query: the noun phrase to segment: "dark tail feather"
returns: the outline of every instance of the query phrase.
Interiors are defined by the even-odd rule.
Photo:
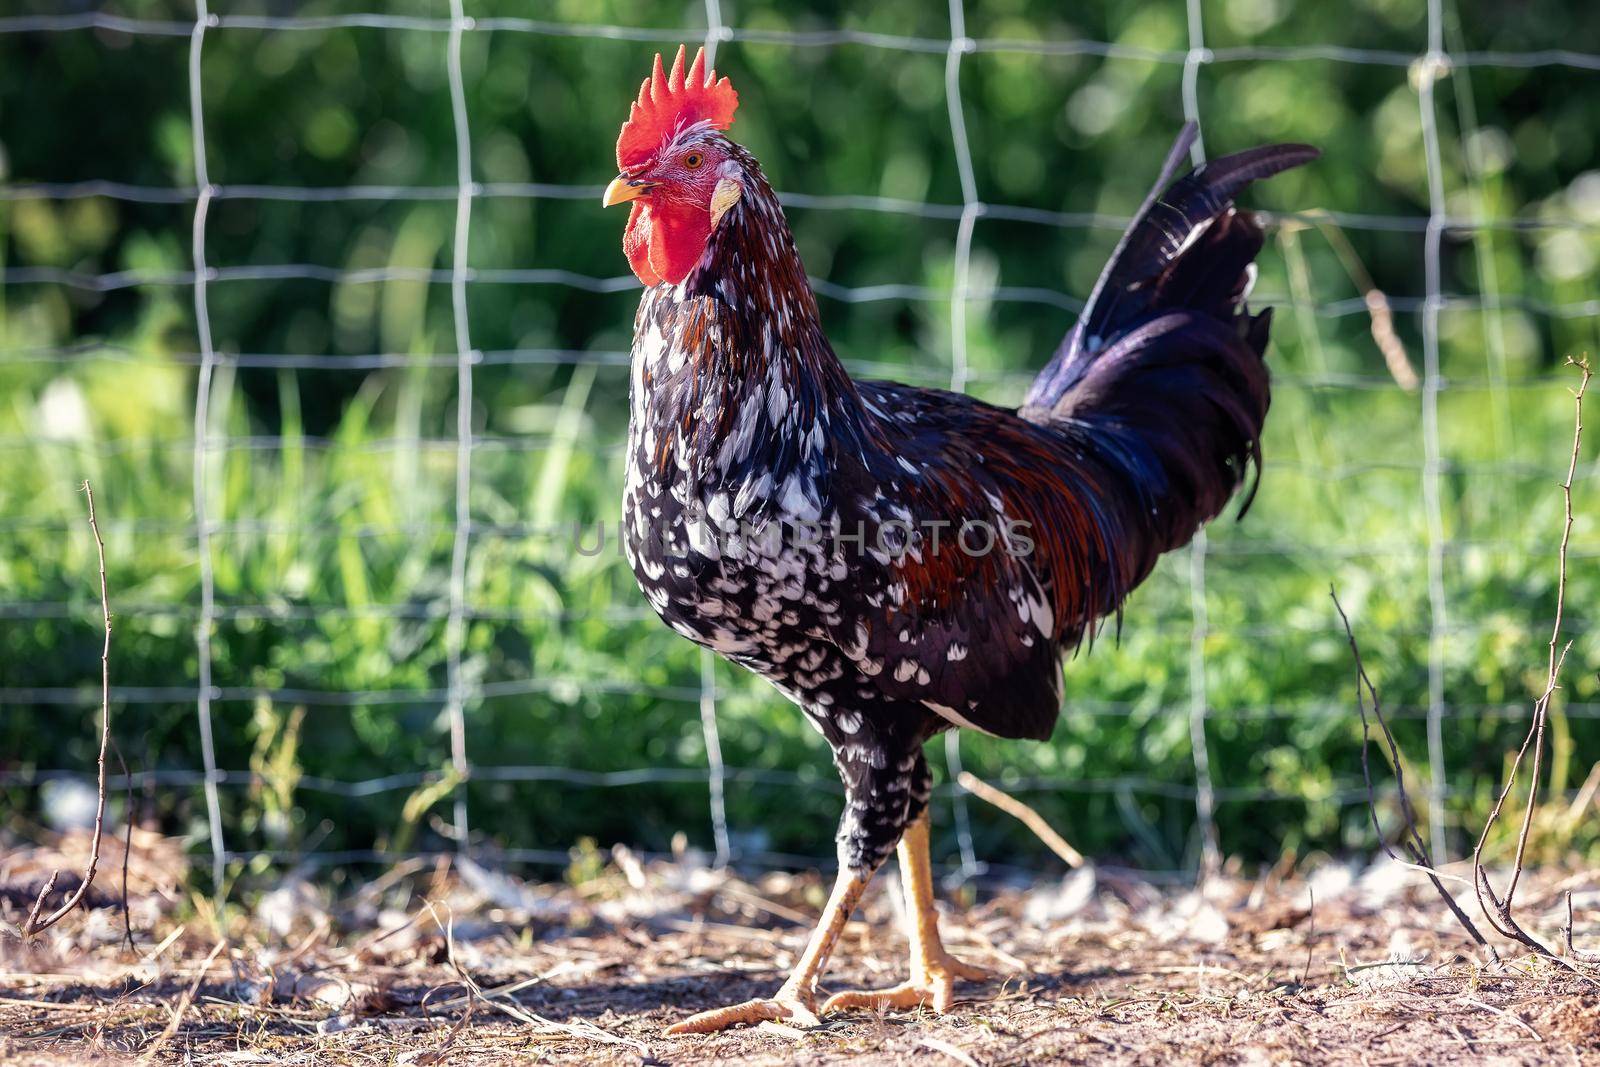
[[[1250,315],[1242,306],[1264,235],[1252,215],[1234,210],[1231,199],[1250,182],[1316,158],[1316,149],[1298,145],[1267,146],[1213,161],[1164,188],[1195,136],[1191,125],[1179,137],[1156,186],[1117,247],[1076,325],[1033,385],[1021,415],[1059,431],[1076,466],[1090,468],[1107,493],[1099,502],[1110,530],[1115,579],[1099,612],[1113,611],[1124,594],[1147,575],[1161,553],[1189,542],[1200,525],[1216,516],[1260,460],[1260,436],[1270,398],[1265,358],[1271,314]]]
[[[1242,296],[1244,279],[1228,273],[1234,262],[1217,262],[1212,242],[1199,240],[1203,231],[1231,211],[1233,198],[1252,182],[1308,162],[1321,154],[1313,147],[1295,144],[1263,146],[1208,162],[1167,187],[1198,133],[1194,123],[1185,124],[1150,192],[1110,257],[1076,324],[1031,387],[1024,406],[1026,413],[1036,417],[1052,410],[1094,360],[1122,332],[1158,309],[1203,306],[1172,299],[1179,294],[1149,282],[1186,260],[1195,265],[1187,274],[1205,273]],[[1259,243],[1237,267],[1242,273],[1259,249]],[[1221,307],[1205,307],[1216,314],[1226,314]]]

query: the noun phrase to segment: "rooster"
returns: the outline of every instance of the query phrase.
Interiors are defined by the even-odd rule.
[[[651,607],[677,632],[770,680],[827,740],[847,796],[837,835],[839,872],[821,918],[793,972],[772,997],[701,1013],[672,1026],[667,1033],[702,1033],[767,1019],[816,1024],[818,979],[839,934],[876,869],[897,849],[909,919],[909,980],[888,990],[836,992],[819,1009],[948,1007],[956,980],[986,977],[944,950],[938,934],[928,856],[929,738],[958,726],[1005,738],[1047,740],[1059,711],[1062,661],[1150,572],[1161,554],[1188,543],[1258,467],[1270,386],[1264,359],[1271,316],[1244,309],[1263,230],[1232,201],[1247,184],[1317,157],[1311,146],[1276,144],[1217,159],[1171,181],[1196,132],[1187,125],[1070,332],[1015,411],[949,392],[850,378],[823,333],[818,307],[779,202],[755,158],[726,135],[738,102],[732,85],[680,48],[669,73],[658,54],[616,142],[619,173],[603,193],[604,205],[631,204],[622,249],[644,289],[635,322],[623,529],[626,557]]]

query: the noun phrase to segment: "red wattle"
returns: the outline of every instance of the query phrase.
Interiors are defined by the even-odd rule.
[[[683,281],[700,261],[711,232],[710,216],[706,208],[691,204],[645,205],[635,201],[624,237],[624,248],[634,272],[647,287],[660,283],[677,284]]]
[[[653,228],[649,205],[637,200],[632,205],[628,222],[624,232],[623,248],[632,270],[646,287],[654,286],[661,281],[661,277],[651,266],[649,260],[649,241]]]

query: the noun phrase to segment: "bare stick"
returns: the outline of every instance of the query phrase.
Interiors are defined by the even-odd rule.
[[[404,1054],[395,1062],[412,1064],[423,1067],[441,1063],[447,1059],[459,1036],[470,1023],[474,1013],[476,1001],[470,993],[465,999],[465,1010],[459,1019],[454,1022],[441,1044],[437,1048]],[[428,998],[434,990],[430,990],[428,995],[424,997],[422,1006],[426,1010],[428,1006]]]
[[[1600,963],[1600,952],[1575,948],[1573,941],[1573,913],[1572,894],[1570,890],[1565,893],[1566,916],[1563,928],[1563,933],[1566,955],[1571,958],[1593,963]]]
[[[1314,940],[1316,931],[1315,924],[1315,902],[1314,887],[1308,885],[1309,907],[1308,919],[1309,925],[1307,936],[1307,957],[1306,962],[1299,985],[1304,986],[1309,975],[1309,970],[1312,964],[1314,949]]]
[[[1367,794],[1369,815],[1380,845],[1391,859],[1423,872],[1435,888],[1443,902],[1476,944],[1482,947],[1491,959],[1498,961],[1497,953],[1444,886],[1440,875],[1430,863],[1417,824],[1416,813],[1406,786],[1403,765],[1397,743],[1382,711],[1379,695],[1364,666],[1359,647],[1348,617],[1331,585],[1330,594],[1345,630],[1356,669],[1356,697],[1363,728],[1361,763]],[[1413,861],[1408,864],[1398,856],[1385,838],[1379,823],[1377,804],[1368,757],[1372,721],[1376,721],[1389,751],[1400,801],[1403,826],[1400,842]],[[1372,718],[1367,715],[1367,701],[1371,698]]]
[[[1513,1013],[1505,1009],[1496,1007],[1477,999],[1463,997],[1462,1002],[1481,1009],[1506,1019],[1529,1033],[1541,1044],[1545,1041],[1544,1037],[1528,1023]]]
[[[124,850],[121,867],[120,891],[124,930],[124,941],[130,953],[137,951],[133,936],[129,903],[128,885],[135,809],[132,778],[119,746],[113,739],[112,744],[113,752],[117,757],[126,786],[124,819],[125,825]]]
[[[1591,766],[1590,772],[1569,807],[1566,815],[1569,831],[1573,830],[1600,790],[1600,761]]]
[[[1574,393],[1574,431],[1566,478],[1562,484],[1564,519],[1558,554],[1558,579],[1554,617],[1548,648],[1546,685],[1535,702],[1530,726],[1513,760],[1505,782],[1488,817],[1473,852],[1473,874],[1478,900],[1486,918],[1497,931],[1535,952],[1576,971],[1576,967],[1527,932],[1514,918],[1513,901],[1523,870],[1543,766],[1545,734],[1550,703],[1559,685],[1557,680],[1572,642],[1561,643],[1570,536],[1573,525],[1572,487],[1581,450],[1583,423],[1583,399],[1592,374],[1588,360],[1569,357],[1566,364],[1577,368],[1581,379]],[[1503,896],[1497,893],[1481,861],[1490,834],[1498,822],[1530,745],[1533,749],[1526,806],[1517,839],[1512,872]]]
[[[1053,852],[1073,868],[1083,867],[1085,861],[1083,855],[1066,841],[1030,806],[970,773],[963,770],[956,779],[962,787],[1019,820],[1037,836]]]
[[[81,487],[87,498],[88,521],[97,547],[104,636],[101,659],[101,734],[98,759],[97,805],[89,856],[85,873],[78,886],[59,908],[43,919],[38,917],[45,900],[54,887],[59,876],[59,870],[53,872],[36,900],[22,929],[23,938],[29,938],[56,924],[84,899],[95,877],[101,843],[106,800],[106,759],[110,736],[109,685],[109,660],[112,626],[106,575],[104,544],[97,523],[90,483],[86,479]]]
[[[626,1045],[648,1054],[648,1048],[639,1041],[613,1034],[592,1023],[585,1022],[574,1024],[558,1023],[543,1016],[525,1011],[510,995],[511,988],[486,993],[475,979],[457,959],[453,936],[453,911],[447,920],[441,920],[433,902],[425,900],[424,905],[445,937],[447,961],[468,991],[468,997],[477,999],[486,1007],[500,1012],[520,1022],[541,1028],[537,1032],[545,1035],[560,1034],[607,1044]]]
[[[1392,310],[1385,293],[1379,289],[1341,227],[1323,212],[1316,212],[1315,224],[1328,241],[1352,282],[1362,291],[1363,299],[1369,313],[1370,333],[1397,385],[1409,392],[1415,392],[1420,387],[1420,380],[1394,327]]]
[[[218,941],[206,958],[190,986],[186,990],[173,1012],[168,1024],[154,1042],[143,1051],[137,1062],[143,1064],[152,1062],[160,1051],[167,1045],[176,1034],[182,1023],[184,1017],[193,1003],[211,965],[226,946],[227,941],[223,939]]]

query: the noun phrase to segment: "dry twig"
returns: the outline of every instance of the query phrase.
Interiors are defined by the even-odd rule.
[[[1397,743],[1382,710],[1379,695],[1366,670],[1348,617],[1334,589],[1330,585],[1330,594],[1345,630],[1356,669],[1356,697],[1363,728],[1361,763],[1367,794],[1369,815],[1380,845],[1391,859],[1423,872],[1434,886],[1443,902],[1473,940],[1486,951],[1491,960],[1498,961],[1497,953],[1443,885],[1440,874],[1430,863],[1418,828],[1416,812],[1405,783],[1404,769]],[[1411,857],[1411,863],[1401,860],[1385,837],[1379,822],[1377,803],[1370,769],[1369,754],[1372,721],[1376,721],[1388,749],[1394,771],[1403,822],[1400,844]],[[1371,701],[1372,716],[1369,721],[1367,699]]]
[[[120,897],[124,931],[124,941],[130,954],[137,953],[132,931],[128,886],[135,810],[132,777],[119,747],[113,739],[112,747],[118,761],[126,785],[125,800],[125,830],[121,868]]]
[[[424,906],[444,934],[446,945],[446,960],[470,995],[486,1007],[504,1014],[517,1021],[536,1027],[542,1036],[558,1035],[609,1044],[629,1046],[648,1056],[648,1048],[639,1041],[613,1034],[592,1023],[563,1024],[523,1009],[510,995],[510,990],[504,989],[494,992],[485,992],[476,980],[457,959],[453,933],[453,912],[447,920],[441,920],[432,901],[425,901]]]
[[[110,741],[109,666],[112,626],[107,585],[104,544],[97,523],[90,483],[85,479],[81,487],[87,498],[88,520],[97,548],[104,637],[101,658],[101,734],[98,758],[97,805],[86,871],[78,886],[54,912],[41,920],[40,913],[48,896],[53,890],[60,875],[59,869],[52,872],[39,893],[20,931],[25,940],[55,925],[84,899],[95,877],[101,843],[106,802],[106,757]]]
[[[1308,911],[1307,952],[1306,962],[1299,985],[1304,986],[1309,975],[1309,971],[1312,964],[1314,951],[1314,942],[1316,930],[1315,896],[1314,887],[1308,885],[1309,906]]]
[[[1407,392],[1416,392],[1422,383],[1394,327],[1392,309],[1384,292],[1379,288],[1340,226],[1326,212],[1314,212],[1313,223],[1329,243],[1353,284],[1360,289],[1369,315],[1369,327],[1374,343],[1379,350],[1394,381]]]
[[[1577,968],[1530,934],[1515,918],[1513,908],[1515,892],[1523,872],[1528,841],[1537,804],[1550,702],[1559,686],[1558,679],[1572,641],[1561,644],[1569,543],[1573,525],[1572,486],[1580,454],[1583,426],[1583,400],[1592,372],[1587,360],[1569,358],[1567,364],[1578,369],[1581,381],[1574,393],[1574,432],[1567,474],[1562,486],[1564,509],[1563,530],[1559,545],[1556,602],[1548,652],[1546,685],[1534,704],[1529,729],[1513,760],[1505,783],[1486,821],[1473,852],[1473,874],[1478,900],[1486,918],[1497,931],[1543,956],[1572,969]],[[1533,749],[1526,806],[1514,853],[1513,870],[1503,895],[1497,894],[1481,861],[1489,836],[1499,819],[1530,745]]]
[[[470,1023],[474,1013],[476,1000],[469,994],[465,999],[465,1010],[450,1028],[441,1044],[435,1048],[404,1053],[395,1060],[397,1064],[417,1065],[417,1067],[426,1067],[444,1062],[460,1035]],[[424,996],[423,1007],[427,1007],[427,996]]]
[[[142,1064],[152,1062],[159,1053],[177,1032],[188,1010],[193,1003],[211,965],[226,946],[228,942],[224,939],[217,942],[202,964],[192,983],[186,990],[178,1004],[173,1010],[168,1024],[154,1042],[146,1048],[137,1061]]]
[[[964,771],[958,775],[957,781],[963,788],[1016,818],[1035,834],[1052,851],[1073,868],[1082,867],[1085,861],[1083,855],[1066,841],[1030,806],[968,772]]]
[[[1573,913],[1572,894],[1570,890],[1565,893],[1566,916],[1563,927],[1563,934],[1566,953],[1568,957],[1591,963],[1600,963],[1600,952],[1575,948],[1573,941]]]
[[[1505,1009],[1494,1006],[1474,998],[1462,997],[1462,1002],[1506,1019],[1527,1032],[1539,1043],[1543,1043],[1545,1039],[1540,1033],[1524,1020],[1515,1014]]]
[[[962,1064],[966,1067],[979,1067],[979,1063],[968,1053],[952,1043],[929,1036],[922,1036],[917,1043],[922,1046],[941,1053]]]

